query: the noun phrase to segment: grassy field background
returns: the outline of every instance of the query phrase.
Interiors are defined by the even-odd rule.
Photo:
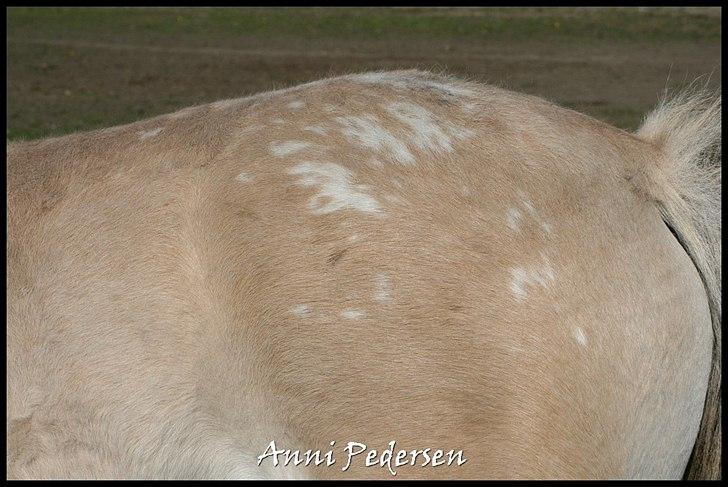
[[[442,71],[545,97],[626,129],[634,129],[665,88],[678,89],[700,76],[712,87],[720,86],[720,8],[153,8],[11,8],[7,10],[8,139],[29,139],[121,124],[205,102],[248,95],[332,75],[376,69],[418,68]]]

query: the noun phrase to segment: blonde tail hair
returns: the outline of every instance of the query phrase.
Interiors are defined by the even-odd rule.
[[[707,292],[711,313],[714,338],[711,370],[700,429],[684,477],[690,479],[720,479],[721,473],[721,200],[721,95],[703,90],[690,89],[675,97],[666,98],[647,116],[637,132],[637,136],[653,145],[662,155],[653,166],[646,168],[639,185],[659,207],[664,220],[671,228],[697,267]]]

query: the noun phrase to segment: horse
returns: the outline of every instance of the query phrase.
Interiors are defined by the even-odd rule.
[[[7,145],[7,465],[9,478],[538,478],[720,478],[721,237],[720,94],[694,88],[662,100],[633,134],[537,97],[441,74],[407,70],[348,74],[253,96],[200,105],[122,126]]]

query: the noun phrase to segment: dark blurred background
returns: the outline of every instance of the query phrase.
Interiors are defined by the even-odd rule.
[[[702,75],[701,82],[720,87],[720,7],[664,8],[641,8],[11,8],[7,10],[8,139],[28,139],[120,124],[206,102],[248,95],[332,75],[376,69],[420,68],[446,72],[544,97],[632,131],[666,87],[676,90]]]

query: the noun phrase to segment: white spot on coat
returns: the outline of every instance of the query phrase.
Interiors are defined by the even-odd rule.
[[[524,206],[531,215],[535,218],[538,216],[534,207],[530,199],[526,198],[522,201]]]
[[[587,339],[583,329],[580,327],[574,327],[573,331],[573,335],[577,342],[582,346],[586,346],[587,342]]]
[[[341,312],[341,316],[347,319],[358,319],[360,318],[365,314],[359,310],[355,309],[348,309]]]
[[[157,135],[164,129],[162,128],[157,128],[146,131],[139,132],[140,137],[138,139],[143,140]]]
[[[287,107],[294,110],[299,109],[305,106],[305,103],[299,100],[295,100],[287,104]]]
[[[435,121],[431,113],[421,106],[407,102],[396,102],[385,108],[391,113],[400,121],[411,129],[412,133],[412,141],[420,150],[430,150],[434,151],[441,150],[448,152],[452,151],[450,138]]]
[[[252,180],[252,177],[247,174],[248,173],[242,172],[236,177],[236,179],[237,181],[242,182],[248,182]]]
[[[320,135],[326,135],[328,132],[326,128],[322,126],[318,125],[316,126],[312,126],[304,128],[303,130],[312,132],[316,133]]]
[[[521,301],[527,297],[530,290],[537,286],[547,288],[554,279],[555,275],[549,259],[542,252],[540,264],[537,267],[529,269],[518,267],[510,269],[511,277],[510,289],[517,301]]]
[[[396,161],[403,164],[415,164],[415,158],[404,143],[395,137],[379,123],[379,119],[375,116],[371,115],[364,115],[358,117],[354,116],[344,117],[337,117],[336,120],[343,126],[342,133],[350,140],[372,150],[379,151],[391,156]]]
[[[291,309],[291,313],[301,317],[308,316],[312,315],[312,311],[310,307],[304,304],[301,304]]]
[[[374,299],[378,301],[391,301],[391,287],[388,276],[384,274],[379,274],[374,277],[375,287]]]
[[[527,292],[525,288],[525,285],[528,280],[528,272],[524,269],[519,267],[517,268],[511,268],[511,281],[510,288],[512,292],[515,296],[517,300],[522,300],[527,296]]]
[[[521,213],[517,208],[510,208],[506,213],[506,218],[508,226],[511,230],[518,230],[520,225]]]
[[[290,155],[300,151],[309,147],[311,145],[307,142],[293,141],[286,141],[288,142],[276,143],[271,143],[270,149],[272,154],[278,157],[282,157]]]
[[[521,204],[525,209],[538,224],[542,230],[546,234],[551,234],[552,230],[552,225],[547,222],[543,220],[535,208],[531,200],[523,192],[519,190],[518,193],[519,196],[522,200]],[[513,211],[519,211],[514,209],[510,209],[509,213]],[[509,227],[511,226],[509,223]]]
[[[300,176],[298,184],[305,186],[318,186],[320,191],[310,200],[309,207],[317,214],[324,214],[343,209],[348,208],[371,213],[380,213],[380,205],[374,198],[364,192],[369,188],[364,185],[352,185],[352,172],[337,164],[329,163],[303,162],[289,170],[289,174]],[[318,201],[322,199],[327,199],[322,204]]]

